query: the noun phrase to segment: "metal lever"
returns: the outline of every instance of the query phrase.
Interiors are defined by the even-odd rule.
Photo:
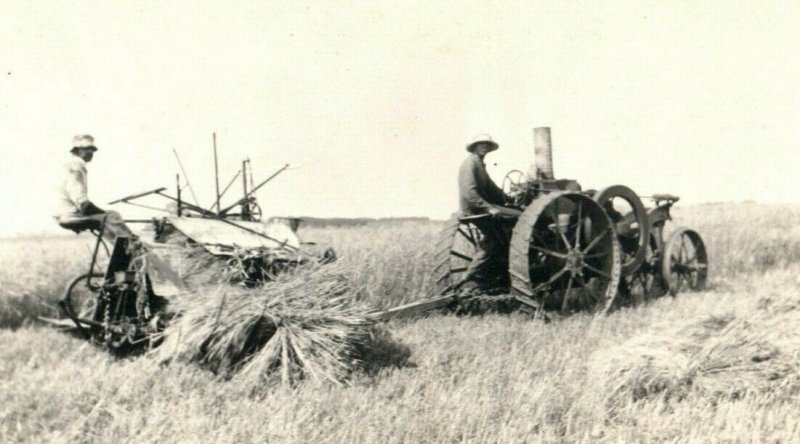
[[[166,190],[165,186],[160,188],[156,189],[137,194],[131,195],[108,203],[111,205],[122,202],[127,202],[127,201],[153,194],[159,193]]]

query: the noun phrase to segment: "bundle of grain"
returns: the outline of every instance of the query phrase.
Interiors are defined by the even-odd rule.
[[[353,304],[343,272],[333,264],[321,267],[307,267],[279,276],[267,285],[256,288],[247,288],[225,284],[198,288],[184,311],[164,332],[164,342],[156,351],[158,358],[164,360],[194,361],[223,376],[237,379],[254,387],[277,380],[289,384],[299,379],[341,382],[356,362],[353,352],[355,346],[367,336],[370,324],[366,316],[366,309]]]
[[[655,396],[674,397],[682,397],[685,384],[685,376],[690,365],[688,356],[680,350],[684,345],[667,335],[649,334],[634,338],[620,345],[593,353],[590,358],[588,368],[588,378],[599,390],[603,400],[601,406],[595,403],[597,394],[591,393],[586,394],[589,403],[613,416],[616,411],[627,404]]]
[[[714,399],[735,399],[750,395],[764,397],[775,396],[777,389],[782,394],[799,392],[800,358],[796,350],[800,347],[800,335],[796,330],[800,317],[800,311],[793,302],[769,308],[755,309],[739,317],[730,314],[723,316],[708,316],[679,325],[661,324],[619,346],[594,352],[589,362],[589,379],[600,385],[604,398],[603,408],[612,415],[622,406],[639,400],[652,398],[681,399],[691,393]]]
[[[753,311],[744,318],[735,320],[703,344],[701,349],[692,357],[693,387],[707,395],[734,398],[738,398],[749,394],[764,395],[769,394],[776,395],[778,389],[795,391],[798,387],[794,381],[800,373],[800,360],[796,352],[800,346],[800,335],[795,328],[800,320],[800,313],[794,303],[789,303]]]

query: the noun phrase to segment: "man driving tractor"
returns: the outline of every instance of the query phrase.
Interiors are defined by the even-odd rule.
[[[486,133],[473,139],[465,148],[470,154],[461,165],[459,169],[458,179],[461,213],[466,216],[491,215],[496,228],[503,236],[510,237],[510,232],[517,218],[521,215],[521,211],[503,206],[509,197],[492,180],[486,170],[484,159],[487,154],[498,149],[499,145]],[[465,274],[466,283],[461,287],[468,291],[490,291],[498,286],[502,286],[498,279],[505,275],[506,265],[504,259],[506,255],[502,245],[493,236],[484,234],[476,246],[476,252]]]

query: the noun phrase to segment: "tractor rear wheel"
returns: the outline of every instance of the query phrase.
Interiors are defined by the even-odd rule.
[[[650,230],[650,226],[646,210],[638,195],[631,189],[623,185],[614,185],[603,189],[595,194],[594,199],[605,209],[615,226],[622,253],[622,276],[630,276],[639,268],[645,259]]]
[[[691,291],[699,291],[705,288],[708,270],[708,258],[703,240],[696,231],[686,228],[678,228],[670,237],[661,254],[662,276],[668,287],[670,293],[673,297],[683,288],[687,288]]]
[[[601,205],[585,195],[575,192],[554,192],[534,200],[526,209],[517,222],[513,232],[509,256],[512,292],[538,301],[544,309],[560,311],[566,313],[582,310],[605,312],[612,308],[618,290],[621,268],[621,253],[614,226]]]
[[[471,224],[459,221],[458,214],[454,214],[447,222],[441,232],[436,244],[436,252],[434,262],[435,266],[433,271],[437,293],[442,293],[452,288],[464,279],[469,266],[477,252],[481,234],[477,228]]]

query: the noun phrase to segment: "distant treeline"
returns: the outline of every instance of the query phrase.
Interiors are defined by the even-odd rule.
[[[400,217],[378,218],[327,218],[301,217],[302,221],[301,226],[312,227],[344,227],[382,224],[393,224],[409,222],[428,222],[431,220],[427,217]]]

